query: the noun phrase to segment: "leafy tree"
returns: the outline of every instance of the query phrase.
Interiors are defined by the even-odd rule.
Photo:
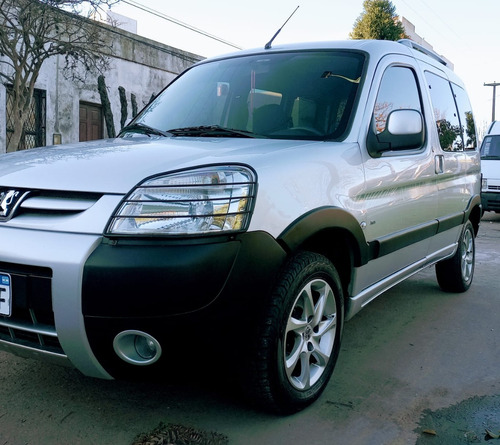
[[[349,36],[352,39],[363,39],[396,40],[407,37],[402,24],[398,19],[395,6],[388,0],[365,0],[363,4],[364,10],[354,23],[353,29]]]
[[[447,150],[456,151],[464,150],[463,144],[461,136],[462,134],[461,127],[452,125],[450,122],[445,119],[441,119],[436,122],[437,124],[438,133],[441,147]]]
[[[476,129],[474,120],[473,115],[471,111],[467,111],[469,112],[465,112],[466,120],[466,136],[467,138],[465,142],[467,148],[468,147],[476,147]]]
[[[105,54],[112,54],[111,44],[104,41],[99,23],[87,19],[105,7],[120,0],[0,0],[0,80],[11,88],[12,100],[12,110],[14,117],[14,131],[9,140],[7,148],[8,152],[17,150],[23,134],[25,124],[29,117],[29,112],[35,86],[42,66],[46,60],[57,55],[64,56],[65,63],[62,70],[64,75],[83,80],[88,72],[103,72],[108,68],[109,59]]]

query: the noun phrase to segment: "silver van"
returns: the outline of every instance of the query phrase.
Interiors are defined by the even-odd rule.
[[[407,41],[349,41],[268,46],[202,61],[179,76],[114,139],[29,150],[3,155],[0,164],[0,347],[11,352],[74,366],[85,375],[107,379],[162,375],[165,369],[204,371],[210,368],[238,369],[244,393],[261,407],[283,413],[298,411],[318,398],[328,383],[339,353],[344,323],[383,292],[426,267],[435,265],[438,284],[447,292],[465,292],[472,283],[475,263],[475,239],[481,218],[480,160],[472,110],[463,84],[439,57]]]

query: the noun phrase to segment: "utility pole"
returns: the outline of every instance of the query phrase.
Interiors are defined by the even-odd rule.
[[[496,87],[500,85],[500,83],[494,82],[492,83],[484,83],[484,86],[489,86],[493,87],[493,91],[492,110],[492,122],[496,121],[495,120],[495,107],[496,91]]]

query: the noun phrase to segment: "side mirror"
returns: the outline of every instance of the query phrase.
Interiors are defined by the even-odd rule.
[[[367,147],[369,152],[372,157],[380,157],[383,152],[407,149],[416,149],[422,146],[424,142],[424,131],[422,114],[419,111],[411,109],[398,109],[388,113],[385,130],[380,133],[376,134],[374,130],[370,130],[367,139]]]

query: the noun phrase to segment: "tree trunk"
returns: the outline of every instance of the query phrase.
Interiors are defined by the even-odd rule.
[[[8,145],[6,150],[8,153],[17,151],[20,144],[23,133],[24,124],[22,123],[18,120],[17,119],[14,123],[14,132],[11,134]]]
[[[118,89],[119,91],[119,95],[121,107],[121,120],[120,118],[121,130],[124,127],[127,120],[128,114],[128,107],[125,88],[121,86],[120,85]]]
[[[114,125],[114,121],[110,103],[107,92],[104,75],[100,75],[98,78],[98,90],[100,95],[106,126],[108,137],[111,138],[117,137],[116,136]]]
[[[13,132],[11,136],[7,145],[7,152],[14,152],[20,150],[22,139],[24,132],[25,123],[29,117],[29,113],[25,112],[25,108],[29,110],[31,103],[31,99],[26,101],[29,103],[22,103],[18,98],[14,98],[11,111],[13,119],[12,118],[13,126]]]

